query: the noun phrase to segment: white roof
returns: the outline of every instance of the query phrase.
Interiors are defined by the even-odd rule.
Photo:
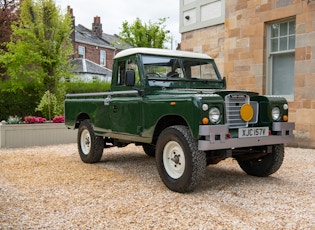
[[[209,56],[205,54],[196,53],[192,52],[183,51],[173,50],[164,49],[150,48],[130,48],[132,49],[127,49],[122,51],[117,54],[114,58],[115,59],[119,58],[136,54],[146,54],[163,56],[180,57],[196,58],[205,59],[214,59]]]

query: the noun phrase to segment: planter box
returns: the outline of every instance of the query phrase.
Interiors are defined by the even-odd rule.
[[[40,146],[62,144],[75,143],[77,135],[77,130],[71,130],[67,129],[64,123],[45,123],[43,124],[25,124],[3,125],[0,124],[0,148],[13,148],[31,146]]]

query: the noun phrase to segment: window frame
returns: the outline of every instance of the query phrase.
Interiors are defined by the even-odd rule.
[[[106,62],[107,54],[105,50],[100,50],[100,65],[102,66],[106,66],[107,63]],[[103,64],[102,62],[103,60]]]
[[[276,21],[271,22],[267,24],[266,25],[266,29],[267,33],[266,40],[267,47],[266,52],[266,74],[267,72],[266,81],[266,94],[277,96],[281,96],[285,97],[288,101],[293,101],[294,99],[294,92],[293,90],[292,94],[280,95],[274,95],[273,92],[273,58],[277,55],[290,54],[294,53],[295,55],[296,33],[296,18],[294,17],[290,17],[292,18],[288,18]],[[289,25],[293,20],[295,23],[295,28],[294,35],[295,37],[294,48],[290,49],[289,44],[289,37],[293,35],[294,34],[290,34],[289,29],[288,32],[285,36],[281,36],[280,32],[280,28],[278,34],[279,36],[272,37],[272,25],[278,24],[280,25],[286,23]],[[272,39],[278,39],[280,42],[280,38],[288,37],[287,44],[287,48],[289,49],[283,50],[279,49],[279,48],[281,44],[278,43],[278,50],[276,51],[272,50]],[[292,83],[294,88],[294,79]],[[293,73],[292,72],[294,78],[294,72]]]
[[[78,52],[79,58],[85,59],[85,47],[80,45],[78,47]],[[81,54],[80,50],[81,52],[82,50],[83,54]]]

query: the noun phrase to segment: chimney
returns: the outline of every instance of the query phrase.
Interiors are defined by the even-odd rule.
[[[100,37],[102,37],[102,33],[103,33],[102,29],[101,18],[99,16],[95,16],[97,17],[94,17],[94,22],[92,24],[92,33],[97,36]]]
[[[72,22],[72,31],[70,37],[72,41],[73,48],[74,48],[75,40],[75,18],[73,13],[73,9],[68,5],[67,7],[67,11],[71,18]]]

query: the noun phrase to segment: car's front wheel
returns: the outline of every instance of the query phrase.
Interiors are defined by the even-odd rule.
[[[159,136],[156,147],[156,162],[160,177],[164,183],[170,190],[183,193],[191,191],[197,187],[201,182],[205,174],[206,164],[206,156],[204,152],[198,150],[197,140],[193,139],[187,126],[171,126],[164,130]]]
[[[95,135],[93,127],[90,121],[91,120],[84,120],[80,123],[77,140],[78,145],[78,149],[80,156],[81,160],[86,163],[95,163],[99,162],[102,156],[104,147],[104,142],[102,137],[98,136]]]
[[[241,168],[248,174],[253,176],[262,177],[266,177],[274,173],[281,167],[284,157],[284,145],[282,144],[278,144],[280,145],[276,145],[272,146],[272,152],[262,157],[248,160],[238,160],[238,163]]]

